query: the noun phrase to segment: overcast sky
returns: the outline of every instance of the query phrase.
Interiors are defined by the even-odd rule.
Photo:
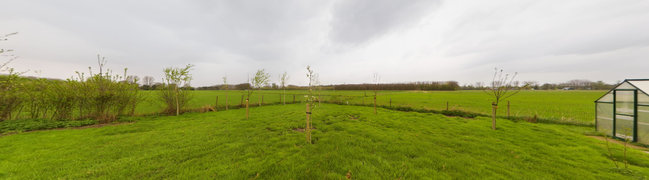
[[[150,75],[161,81],[163,67],[194,65],[192,86],[220,84],[226,74],[232,83],[245,82],[247,77],[258,69],[266,69],[277,83],[279,73],[287,71],[291,77],[290,84],[306,84],[305,67],[311,65],[324,84],[372,82],[372,73],[379,73],[382,82],[394,82],[454,80],[463,84],[489,80],[494,68],[499,67],[508,72],[519,72],[519,79],[543,82],[561,82],[573,79],[603,80],[613,82],[627,78],[649,78],[649,1],[645,0],[488,0],[334,0],[330,1],[280,0],[233,0],[229,1],[147,0],[130,1],[108,0],[69,0],[59,1],[3,0],[0,7],[0,34],[20,32],[6,41],[0,42],[0,48],[11,48],[19,58],[10,65],[21,71],[32,70],[26,75],[38,75],[43,77],[66,78],[73,76],[75,71],[87,71],[88,66],[96,67],[96,55],[100,54],[108,59],[108,67],[117,72],[128,66],[129,74],[141,76]]]

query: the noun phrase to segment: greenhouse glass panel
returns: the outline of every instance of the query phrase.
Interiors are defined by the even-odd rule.
[[[605,133],[608,135],[614,135],[612,134],[613,116],[613,104],[599,103],[597,103],[597,131],[600,132]]]
[[[638,115],[637,113],[638,124],[637,133],[638,133],[637,137],[638,137],[637,141],[644,144],[649,144],[649,107],[645,106],[638,106]]]
[[[616,115],[615,126],[616,124],[615,131],[615,136],[621,138],[627,138],[632,140],[633,134],[634,117],[632,116],[620,115]]]
[[[632,83],[635,87],[644,91],[648,93],[647,90],[649,90],[649,80],[642,80],[638,81],[630,81],[630,83]]]
[[[634,86],[627,82],[625,82],[621,84],[615,89],[636,89]]]
[[[616,114],[623,114],[630,115],[632,116],[634,112],[634,105],[635,105],[634,101],[634,97],[635,91],[618,91],[620,90],[616,91]]]
[[[646,95],[646,94],[639,92],[638,93],[638,104],[649,105],[649,96]]]
[[[613,94],[614,93],[610,92],[609,93],[605,95],[598,100],[596,101],[599,102],[613,102]]]

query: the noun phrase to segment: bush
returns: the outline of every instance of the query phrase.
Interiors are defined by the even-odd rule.
[[[10,75],[0,76],[0,120],[17,119],[25,119],[24,115],[28,115],[27,119],[32,119],[69,120],[90,118],[104,122],[108,122],[112,121],[119,115],[128,112],[133,113],[136,105],[143,98],[138,93],[139,91],[137,81],[133,78],[129,81],[126,77],[126,69],[123,76],[112,74],[109,69],[104,72],[105,61],[98,56],[99,60],[99,74],[93,74],[90,68],[90,78],[85,78],[84,73],[77,73],[78,77],[64,81],[21,77],[11,69],[8,69]]]
[[[166,68],[163,70],[165,74],[164,82],[160,90],[160,98],[166,105],[165,112],[171,114],[179,115],[184,106],[191,100],[190,88],[182,88],[185,87],[189,87],[189,84],[192,78],[189,72],[193,65],[190,64],[183,68]]]

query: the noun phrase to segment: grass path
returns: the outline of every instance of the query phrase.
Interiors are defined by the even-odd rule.
[[[49,179],[56,178],[69,179],[92,178],[127,179],[170,178],[179,179],[344,179],[348,174],[354,179],[491,178],[522,179],[612,179],[642,177],[649,175],[649,155],[632,148],[629,152],[630,173],[620,173],[606,156],[604,142],[582,135],[593,128],[559,125],[537,124],[499,120],[497,132],[490,129],[490,120],[486,118],[470,119],[423,113],[390,111],[381,108],[378,115],[373,115],[373,108],[325,104],[314,111],[314,134],[315,144],[305,144],[304,134],[293,130],[304,126],[304,104],[283,105],[267,106],[251,109],[251,119],[245,121],[243,109],[208,113],[191,113],[180,116],[142,117],[131,118],[135,123],[95,128],[73,129],[31,132],[0,137],[0,178],[21,179]],[[616,158],[621,158],[621,145],[612,144]]]

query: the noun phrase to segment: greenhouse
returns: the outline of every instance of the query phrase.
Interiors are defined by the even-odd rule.
[[[649,93],[649,79],[627,79],[595,101],[596,109],[596,130],[621,139],[626,139],[645,144],[649,144]]]

